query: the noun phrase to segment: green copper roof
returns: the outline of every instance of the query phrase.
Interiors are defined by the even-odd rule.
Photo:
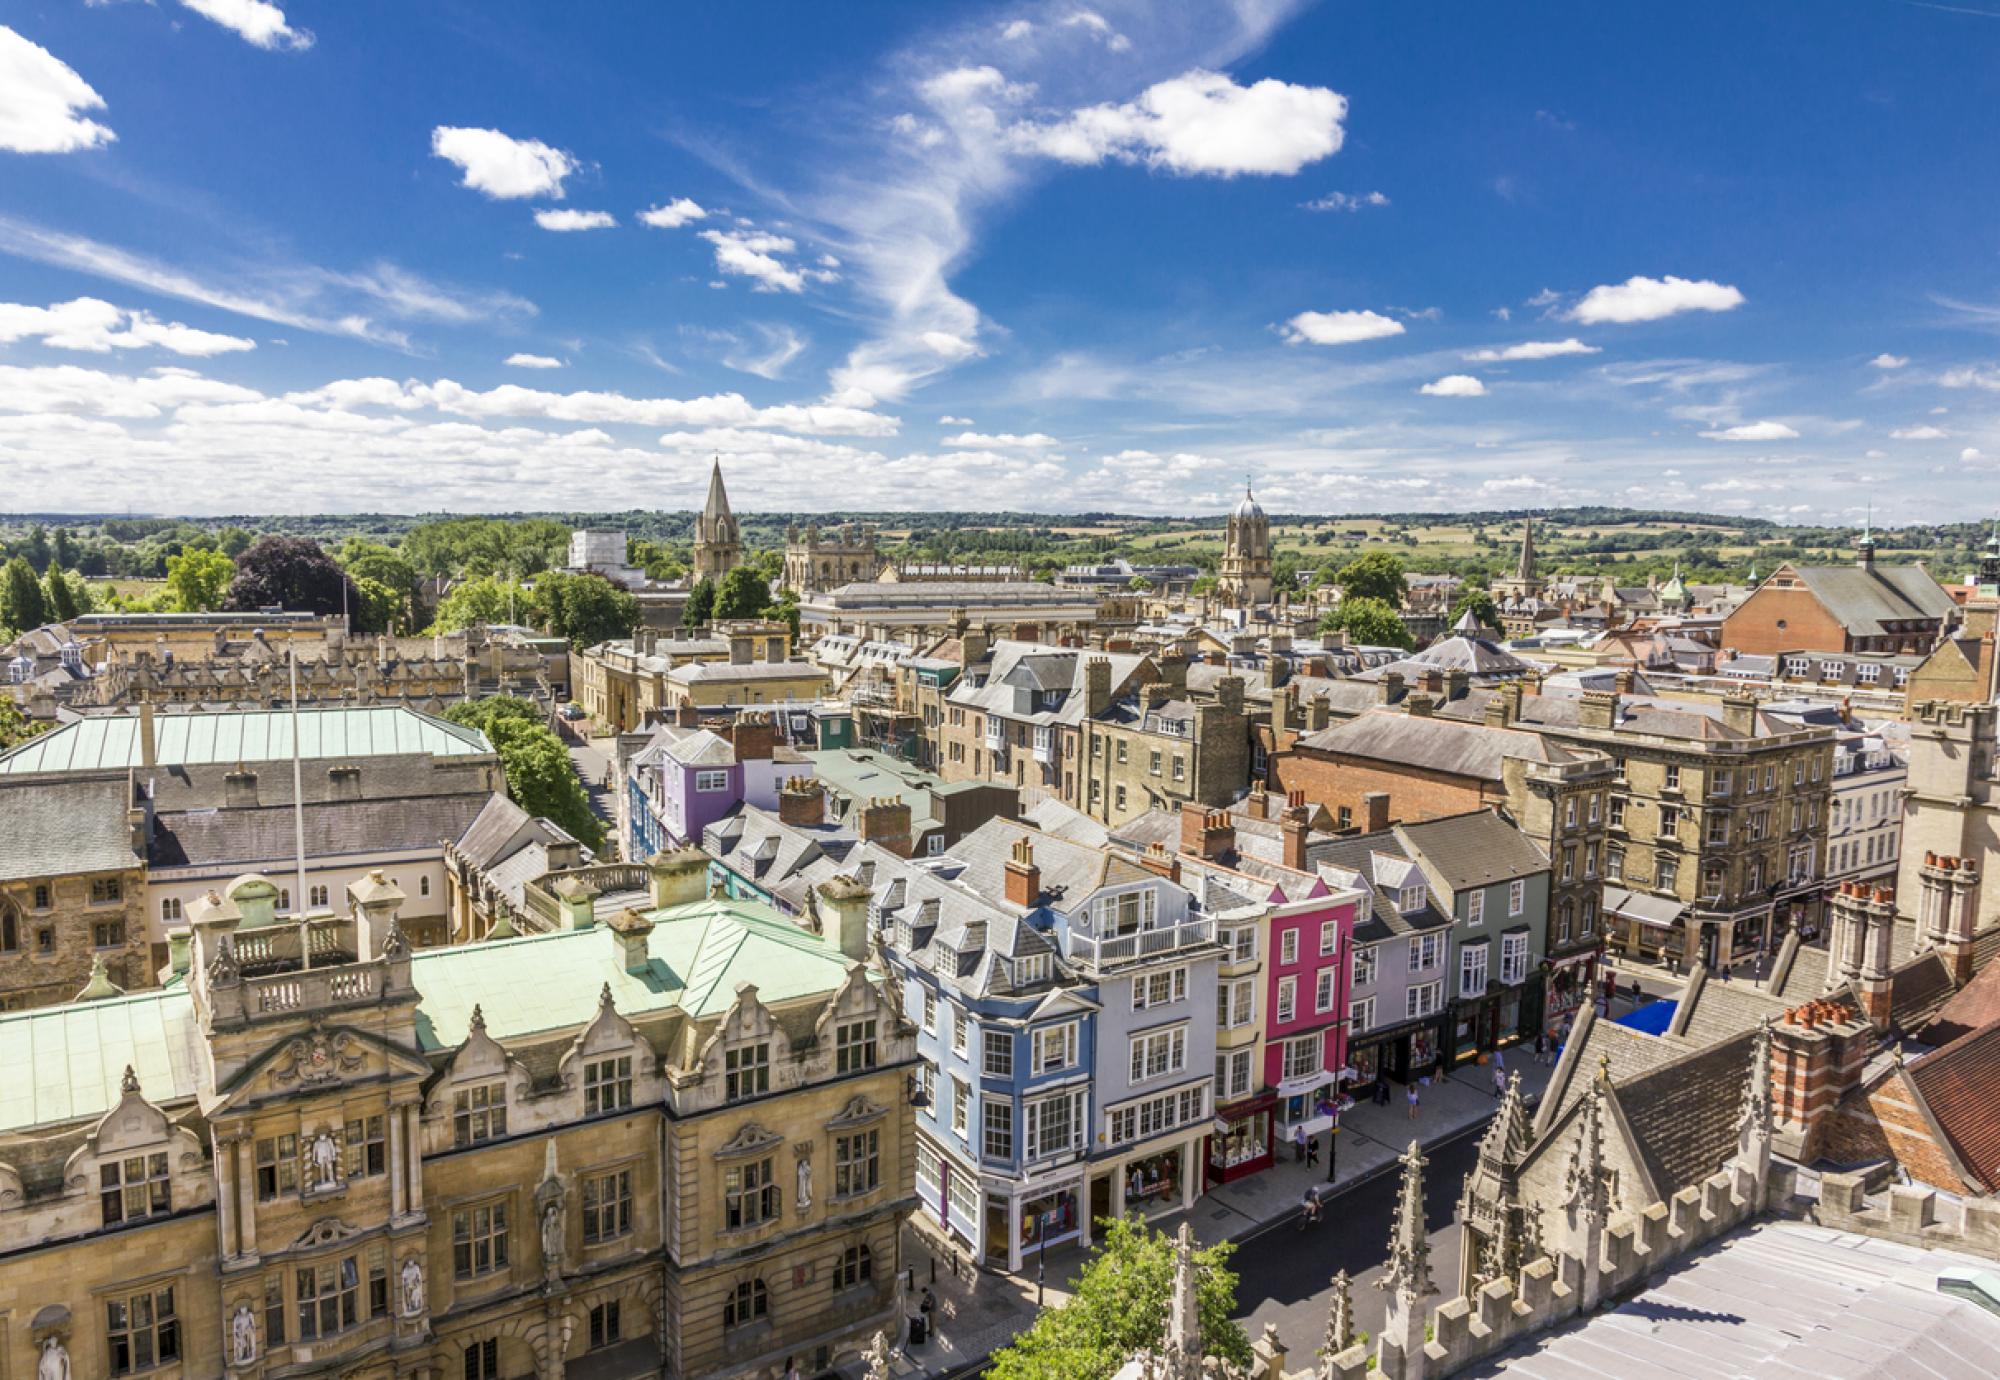
[[[405,707],[303,708],[299,711],[300,755],[306,759],[343,758],[425,753],[435,756],[477,755],[493,751],[482,733]],[[289,710],[243,712],[231,711],[160,714],[155,717],[155,761],[162,766],[284,761],[292,756],[292,716]],[[85,718],[39,736],[0,757],[0,774],[124,769],[141,767],[140,720],[135,714]]]
[[[201,1038],[187,990],[180,988],[10,1013],[0,1021],[0,1132],[101,1116],[119,1102],[122,1071],[131,1065],[147,1099],[160,1104],[194,1096]]]
[[[452,1048],[466,1039],[473,1007],[479,1005],[489,1034],[500,1041],[586,1025],[594,1017],[601,988],[608,982],[618,1011],[628,1017],[678,1010],[700,1019],[726,1012],[740,983],[753,982],[767,1005],[833,992],[843,982],[850,962],[831,939],[811,933],[767,906],[752,901],[712,899],[650,913],[649,968],[627,973],[619,959],[616,935],[606,926],[421,951],[413,955],[413,982],[422,996],[417,1034],[425,1049]]]

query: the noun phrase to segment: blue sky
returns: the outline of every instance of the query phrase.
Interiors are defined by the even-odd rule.
[[[1993,138],[2000,0],[1602,6],[1183,0],[1170,4],[700,5],[290,0],[43,0],[0,8],[0,509],[196,512],[668,507],[697,504],[709,455],[720,454],[738,507],[1217,511],[1249,473],[1273,510],[1343,511],[1629,503],[1823,521],[1963,518],[1993,509],[2000,443],[2000,142]]]

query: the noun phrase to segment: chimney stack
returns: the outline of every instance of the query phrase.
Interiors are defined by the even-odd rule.
[[[150,771],[157,765],[155,720],[155,711],[149,698],[139,706],[139,735],[142,767]]]
[[[1034,862],[1032,842],[1025,835],[1016,840],[1011,855],[1004,866],[1004,896],[1007,902],[1023,909],[1032,909],[1038,904],[1042,889],[1040,869]]]
[[[1375,833],[1389,828],[1391,798],[1388,792],[1378,792],[1365,793],[1362,799],[1362,832]]]
[[[1742,694],[1734,694],[1723,697],[1723,722],[1730,730],[1746,736],[1754,735],[1756,726],[1757,702],[1753,696]]]
[[[1208,809],[1194,802],[1184,802],[1181,807],[1181,852],[1210,861],[1219,860],[1235,852],[1235,829],[1229,811]]]
[[[786,780],[780,785],[778,796],[778,817],[781,823],[801,827],[818,827],[825,823],[825,789],[822,783],[811,777],[794,777]]]
[[[607,920],[607,928],[612,932],[620,966],[626,973],[638,973],[648,969],[651,961],[649,937],[655,925],[645,915],[635,909],[627,908],[619,911]]]
[[[1109,660],[1104,657],[1089,657],[1085,663],[1085,716],[1093,719],[1100,717],[1109,709],[1111,698],[1111,668]]]
[[[902,858],[909,858],[913,852],[912,811],[908,803],[896,797],[875,797],[868,800],[858,812],[856,824],[857,834],[862,841],[873,843]]]
[[[691,844],[655,856],[648,865],[652,906],[661,909],[692,903],[706,897],[709,857],[699,848]]]
[[[854,962],[864,961],[868,954],[868,914],[872,891],[854,876],[842,875],[830,879],[818,888],[823,931],[833,937],[843,955]]]
[[[1307,843],[1309,814],[1303,798],[1303,792],[1296,791],[1289,793],[1287,805],[1280,820],[1281,836],[1281,861],[1283,866],[1297,872],[1307,872]]]
[[[224,803],[227,808],[254,808],[259,804],[258,787],[258,774],[239,763],[236,768],[225,776],[225,794]]]
[[[1377,698],[1380,704],[1394,704],[1403,697],[1404,685],[1404,678],[1401,673],[1393,671],[1385,671],[1378,683]]]

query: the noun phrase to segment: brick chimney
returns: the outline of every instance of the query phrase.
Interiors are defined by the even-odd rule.
[[[1586,728],[1608,730],[1616,727],[1620,697],[1614,692],[1585,690],[1581,696],[1578,714],[1579,725]]]
[[[912,813],[909,803],[894,797],[872,797],[857,812],[856,825],[857,835],[862,840],[879,846],[901,858],[909,858],[913,850]]]
[[[991,647],[991,640],[988,634],[983,630],[976,631],[968,629],[959,635],[961,668],[972,666],[984,660]]]
[[[1304,802],[1303,792],[1296,791],[1289,793],[1287,805],[1280,820],[1281,838],[1281,862],[1286,868],[1300,872],[1307,871],[1307,844],[1309,812]]]
[[[1252,789],[1245,798],[1245,814],[1249,819],[1264,820],[1270,818],[1270,802],[1274,793],[1267,790]]]
[[[1364,833],[1381,832],[1389,827],[1391,798],[1388,792],[1378,792],[1365,793],[1362,799],[1362,811],[1361,828]]]
[[[1723,698],[1723,723],[1732,731],[1746,735],[1754,734],[1756,726],[1757,700],[1751,695],[1731,694]]]
[[[1828,1117],[1845,1093],[1858,1085],[1874,1045],[1873,1030],[1842,1001],[1820,997],[1788,1011],[1772,1028],[1772,1112],[1775,1125],[1774,1148],[1788,1158],[1809,1163],[1822,1155]]]
[[[1305,732],[1316,733],[1327,728],[1330,722],[1330,703],[1325,693],[1309,697],[1305,702]]]
[[[1470,687],[1470,672],[1462,668],[1453,668],[1446,674],[1445,695],[1446,699],[1452,701],[1464,699],[1468,694]]]
[[[1108,710],[1111,699],[1111,665],[1106,657],[1091,657],[1085,661],[1085,712],[1087,717],[1094,718],[1100,717]]]
[[[1482,712],[1484,725],[1493,728],[1509,728],[1508,707],[1505,697],[1496,693],[1484,703]]]
[[[1179,858],[1158,841],[1148,844],[1146,851],[1138,857],[1139,864],[1147,870],[1178,883],[1181,873]]]
[[[1436,701],[1432,694],[1425,692],[1412,692],[1405,700],[1405,711],[1410,717],[1425,718],[1433,717]]]
[[[1172,698],[1172,687],[1164,682],[1149,682],[1141,688],[1141,705],[1144,712],[1153,712]]]
[[[1394,704],[1402,698],[1404,689],[1404,678],[1400,672],[1386,671],[1378,682],[1377,695],[1378,702],[1384,704]]]
[[[778,817],[781,823],[801,827],[815,827],[825,824],[825,787],[814,777],[792,777],[780,784],[778,796]]]
[[[1621,668],[1614,673],[1614,685],[1617,692],[1622,696],[1634,694],[1636,680],[1634,671],[1630,668]]]
[[[1039,868],[1034,862],[1032,843],[1025,835],[1014,843],[1011,856],[1004,865],[1004,898],[1011,904],[1024,909],[1030,909],[1038,905],[1041,892],[1041,876]]]
[[[776,739],[776,728],[770,714],[759,712],[743,711],[736,715],[730,736],[738,762],[771,760]]]
[[[1193,802],[1184,802],[1181,808],[1181,853],[1211,861],[1219,860],[1235,852],[1235,830],[1232,818],[1228,811],[1209,809]]]
[[[1936,948],[1952,972],[1955,985],[1963,986],[1972,977],[1973,959],[1972,937],[1978,911],[1980,878],[1972,859],[1928,853],[1919,871],[1921,890],[1918,915],[1919,945]]]

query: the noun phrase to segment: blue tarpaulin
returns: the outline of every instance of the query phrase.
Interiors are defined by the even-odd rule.
[[[1616,1019],[1614,1023],[1648,1034],[1663,1035],[1672,1022],[1678,1003],[1673,1000],[1659,999]]]

